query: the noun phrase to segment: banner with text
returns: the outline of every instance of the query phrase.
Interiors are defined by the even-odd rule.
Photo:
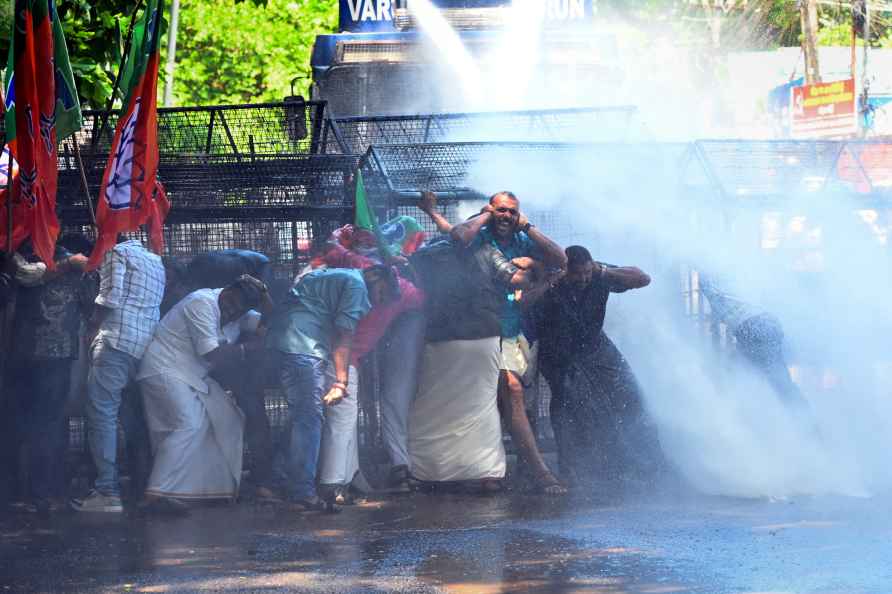
[[[859,132],[856,102],[855,81],[851,79],[838,81],[799,86],[791,89],[791,105],[790,114],[791,120],[790,133],[793,138],[835,138],[852,136]]]
[[[344,32],[372,32],[395,31],[394,18],[394,11],[399,8],[410,8],[411,0],[339,0],[339,31]],[[596,8],[594,0],[531,0],[538,11],[546,26],[557,26],[590,20],[594,15]],[[465,9],[470,10],[500,8],[509,8],[514,0],[429,0],[432,5],[440,9]]]

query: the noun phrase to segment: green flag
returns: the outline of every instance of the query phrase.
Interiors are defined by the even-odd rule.
[[[65,38],[54,0],[50,0],[49,4],[52,23],[54,50],[56,108],[55,112],[57,140],[60,142],[82,128],[82,117],[80,104],[69,59]]]
[[[376,217],[368,202],[361,171],[357,173],[356,183],[354,227],[374,234],[378,247],[379,254],[385,259],[389,256],[409,255],[415,252],[425,239],[425,234],[421,225],[412,216],[402,215],[379,225]]]
[[[70,136],[82,127],[82,117],[79,99],[75,85],[63,31],[54,0],[19,0],[16,4],[16,13],[29,12],[38,17],[44,15],[49,17],[52,34],[54,74],[53,78],[53,91],[55,98],[55,110],[56,140],[59,142]],[[15,114],[15,70],[16,52],[15,43],[10,43],[5,80],[5,110],[6,143],[12,142],[16,137]],[[40,90],[45,91],[45,85]]]
[[[355,208],[354,227],[373,233],[378,241],[379,247],[383,246],[383,240],[376,217],[368,202],[367,195],[365,190],[362,172],[358,171],[356,177]]]

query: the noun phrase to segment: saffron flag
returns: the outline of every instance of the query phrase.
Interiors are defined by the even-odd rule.
[[[89,270],[99,266],[105,253],[115,245],[119,233],[136,230],[141,224],[147,224],[151,248],[159,253],[163,247],[162,224],[170,206],[162,185],[157,179],[159,152],[157,141],[157,85],[163,0],[148,0],[143,13],[134,27],[131,50],[126,60],[121,88],[125,91],[124,107],[117,123],[109,157],[100,190],[97,211],[97,223],[99,235],[88,265]]]
[[[35,253],[51,268],[59,226],[55,211],[58,172],[57,165],[57,141],[80,129],[81,115],[62,30],[53,0],[16,0],[6,87],[6,140],[19,170],[13,181],[13,250],[30,235]],[[0,236],[5,241],[6,222],[4,219]]]

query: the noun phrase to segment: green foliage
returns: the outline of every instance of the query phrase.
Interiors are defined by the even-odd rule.
[[[120,61],[124,33],[129,23],[130,13],[135,5],[135,0],[57,0],[57,6],[65,35],[76,86],[83,104],[87,107],[103,108],[111,93],[113,79]],[[2,63],[5,68],[11,36],[13,16],[13,1],[0,4],[0,53],[3,57]]]
[[[121,2],[117,0],[61,0],[57,5],[65,34],[75,81],[82,103],[89,107],[104,108],[111,94],[113,81],[120,61],[123,43],[135,2]]]
[[[295,77],[305,77],[294,87],[306,93],[310,75],[310,56],[316,35],[335,31],[337,24],[337,2],[333,0],[267,0],[264,6],[259,0],[235,3],[231,0],[194,0],[183,5],[180,17],[174,86],[175,103],[179,105],[202,105],[220,103],[240,103],[264,101],[279,101],[290,92],[290,80]]]
[[[839,46],[850,47],[852,42],[852,28],[850,19],[846,22],[840,23],[826,17],[822,17],[820,22],[821,26],[818,30],[817,41],[817,46]],[[863,39],[857,39],[857,45],[863,45]]]
[[[337,24],[337,0],[181,0],[176,70],[174,78],[176,104],[183,105],[281,100],[289,91],[290,80],[296,76],[309,77],[310,54],[316,34],[334,32]],[[103,108],[111,94],[112,84],[120,64],[124,41],[136,0],[57,0],[78,92],[85,107]],[[0,2],[0,55],[5,66],[12,25],[13,1]],[[309,81],[301,79],[295,87],[305,92]],[[161,40],[166,50],[166,36]]]

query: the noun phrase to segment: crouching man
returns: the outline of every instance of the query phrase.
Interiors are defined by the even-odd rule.
[[[171,309],[161,321],[142,361],[138,375],[154,456],[154,464],[146,491],[146,506],[156,511],[185,512],[181,500],[231,499],[237,496],[241,478],[244,416],[235,403],[208,373],[214,368],[238,364],[245,359],[246,344],[227,341],[222,327],[237,320],[252,308],[268,313],[271,307],[266,284],[245,274],[234,283],[223,289],[201,289],[191,293]]]
[[[388,304],[399,297],[397,280],[391,268],[377,264],[363,270],[345,269],[322,269],[309,272],[300,279],[276,311],[269,326],[266,345],[278,354],[281,386],[289,407],[287,446],[281,457],[284,463],[276,469],[277,486],[295,506],[303,510],[322,510],[326,504],[317,496],[315,484],[322,432],[325,405],[337,405],[347,396],[348,372],[352,341],[358,322],[373,306]],[[329,360],[333,367],[333,383],[328,373]]]

